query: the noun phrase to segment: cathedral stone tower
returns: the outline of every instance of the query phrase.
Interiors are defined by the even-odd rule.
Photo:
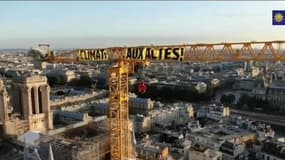
[[[7,92],[3,81],[1,79],[0,82],[0,124],[4,124],[5,122],[9,120],[8,110],[9,102],[9,97]]]
[[[38,131],[43,132],[48,130],[53,129],[53,116],[52,112],[50,108],[49,98],[50,88],[47,82],[47,78],[45,76],[34,75],[18,78],[13,80],[9,93],[11,98],[10,102],[13,109],[12,110],[10,116],[7,114],[2,114],[7,112],[8,105],[4,105],[0,106],[2,110],[0,111],[4,110],[0,116],[5,118],[8,115],[8,120],[4,124],[4,131],[6,135],[19,135],[28,131]],[[3,104],[3,97],[0,101],[0,103]]]

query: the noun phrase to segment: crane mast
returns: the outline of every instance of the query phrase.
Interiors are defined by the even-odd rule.
[[[118,64],[109,68],[109,125],[111,160],[128,160],[130,156],[131,145],[130,140],[129,115],[128,79],[128,74],[133,71],[134,63],[157,62],[175,62],[179,61],[194,62],[212,62],[235,61],[263,61],[268,62],[285,61],[285,51],[280,51],[280,46],[285,43],[285,41],[267,41],[263,42],[245,42],[223,43],[191,44],[175,45],[153,46],[123,47],[117,47],[101,49],[83,49],[75,50],[75,58],[69,58],[53,56],[49,56],[46,60],[52,63],[68,63],[88,61],[110,61]],[[259,48],[255,48],[254,46],[259,46]]]
[[[117,160],[121,160],[130,158],[130,145],[129,112],[129,106],[128,83],[128,65],[123,61],[119,61],[117,66],[109,68],[109,126],[110,142],[111,146],[110,147],[111,155],[112,159]]]

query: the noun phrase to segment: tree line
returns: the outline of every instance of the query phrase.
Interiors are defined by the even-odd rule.
[[[156,100],[167,102],[184,101],[191,102],[195,102],[210,101],[215,95],[215,89],[212,87],[207,87],[207,91],[204,93],[198,93],[198,91],[190,87],[182,87],[164,86],[160,86],[156,84],[149,84],[151,85],[147,85],[147,89],[146,93],[141,94],[138,90],[138,87],[133,87],[133,92],[135,92],[139,97],[144,98],[150,98]],[[138,86],[138,85],[139,84],[135,85]]]

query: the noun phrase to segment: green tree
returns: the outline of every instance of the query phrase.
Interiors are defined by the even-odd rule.
[[[88,76],[81,76],[78,82],[79,84],[79,85],[91,87],[92,83],[92,81],[90,77]]]
[[[220,102],[226,105],[232,105],[235,100],[235,95],[231,94],[227,95],[223,94],[220,99]]]
[[[61,76],[48,76],[47,79],[48,77],[48,82],[51,87],[55,86],[56,85],[60,85],[64,84],[64,78]]]
[[[87,87],[92,88],[96,87],[96,85],[93,81],[89,76],[82,76],[78,79],[75,79],[70,82],[69,85],[74,86]]]
[[[96,83],[92,83],[91,86],[92,89],[96,89]]]
[[[134,91],[139,97],[146,98],[151,98],[155,100],[158,100],[166,102],[182,101],[195,102],[208,101],[212,98],[214,94],[214,90],[212,90],[209,86],[209,91],[205,92],[207,93],[200,94],[195,90],[190,88],[184,87],[185,88],[180,87],[166,86],[157,85],[155,84],[147,85],[147,92],[142,94],[138,92],[138,84],[134,87]]]
[[[280,107],[279,106],[275,106],[269,103],[269,101],[260,99],[256,99],[255,97],[251,97],[245,94],[243,95],[242,95],[237,104],[237,108],[238,107],[242,109],[244,105],[245,107],[246,105],[249,110],[256,110],[256,108],[260,108],[264,111],[270,113],[272,113],[280,111]]]

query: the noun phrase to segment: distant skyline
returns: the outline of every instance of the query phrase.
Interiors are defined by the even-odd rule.
[[[217,1],[206,1],[202,2],[196,1],[123,1],[62,1],[58,2],[54,1],[0,1],[0,48],[28,48],[32,46],[37,46],[38,43],[47,43],[51,44],[52,48],[89,48],[119,46],[127,46],[157,44],[203,43],[233,41],[251,41],[274,40],[285,40],[285,26],[272,26],[272,10],[285,10],[285,2],[279,1],[272,2],[266,1],[254,1],[250,2],[246,1],[233,2]]]

